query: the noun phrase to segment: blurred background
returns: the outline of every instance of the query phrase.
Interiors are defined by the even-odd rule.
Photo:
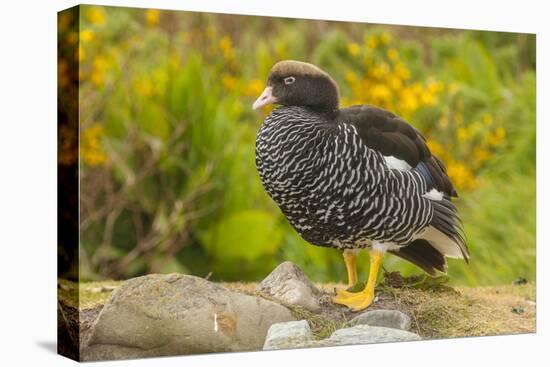
[[[81,6],[78,26],[78,13],[64,12],[60,17],[59,89],[71,83],[70,65],[79,61],[80,149],[80,272],[83,280],[122,279],[153,272],[181,272],[223,281],[253,281],[262,279],[279,263],[288,259],[298,264],[313,281],[346,281],[345,270],[340,251],[310,246],[295,233],[262,188],[255,166],[255,136],[268,110],[253,112],[250,106],[263,89],[267,73],[277,60],[294,59],[315,63],[331,74],[340,86],[342,105],[374,104],[398,113],[426,135],[432,152],[442,158],[460,194],[458,201],[471,254],[471,264],[449,260],[451,283],[463,285],[508,284],[521,277],[535,281],[535,230],[536,172],[535,35],[367,24],[105,7]],[[384,269],[409,275],[422,270],[402,260],[387,255]],[[69,133],[60,131],[60,165],[75,163]],[[368,254],[362,253],[358,262],[362,279],[368,267]]]

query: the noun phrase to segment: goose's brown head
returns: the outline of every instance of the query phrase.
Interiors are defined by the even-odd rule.
[[[337,84],[328,74],[313,64],[291,60],[279,61],[274,65],[269,74],[266,88],[253,105],[254,110],[266,105],[274,103],[286,106],[303,106],[311,108],[318,111],[333,111],[338,109],[338,104],[339,96]]]

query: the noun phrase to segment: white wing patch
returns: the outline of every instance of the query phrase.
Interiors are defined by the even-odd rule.
[[[402,171],[407,171],[411,169],[412,167],[405,161],[397,158],[393,156],[383,156],[385,160],[386,164],[390,169],[394,169]]]
[[[428,226],[418,237],[426,240],[436,249],[445,256],[458,259],[464,259],[464,255],[462,253],[458,244],[452,239],[448,237],[444,234],[432,226]]]
[[[444,196],[443,193],[433,188],[428,192],[423,195],[423,197],[433,201],[440,201],[442,200]]]
[[[386,251],[391,250],[398,250],[403,246],[398,245],[394,243],[383,243],[376,241],[374,241],[372,245],[372,249],[380,252],[384,254]]]

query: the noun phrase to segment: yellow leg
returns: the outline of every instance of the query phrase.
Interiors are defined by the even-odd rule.
[[[346,294],[339,295],[333,298],[333,302],[344,305],[350,308],[354,311],[359,311],[368,307],[372,302],[374,298],[374,291],[381,262],[384,253],[376,250],[370,250],[370,264],[369,277],[365,288],[360,292],[356,293],[346,292]]]
[[[344,261],[346,266],[348,278],[348,288],[353,287],[357,282],[356,253],[357,252],[346,250],[344,250],[343,253]]]
[[[350,250],[343,250],[343,256],[346,267],[348,278],[348,284],[347,288],[353,287],[357,282],[357,276],[356,259],[357,255],[356,251]],[[337,291],[337,295],[333,299],[336,303],[336,301],[345,299],[351,296],[355,295],[355,294],[346,290],[342,289]]]

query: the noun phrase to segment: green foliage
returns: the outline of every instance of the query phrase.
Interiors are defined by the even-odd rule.
[[[274,255],[280,244],[283,236],[282,229],[277,225],[275,217],[268,212],[256,210],[242,210],[229,215],[221,220],[212,228],[202,236],[202,242],[206,250],[215,258],[220,259],[220,261],[233,261],[240,260],[253,261],[264,255]]]
[[[535,280],[535,103],[534,36],[474,31],[461,32],[401,27],[176,12],[83,6],[78,57],[81,63],[80,75],[81,137],[81,268],[86,278],[125,278],[151,272],[185,272],[220,280],[259,280],[283,260],[295,261],[316,281],[345,281],[345,270],[339,251],[311,246],[297,235],[262,188],[255,167],[254,143],[263,115],[252,111],[250,105],[263,89],[266,75],[274,62],[283,59],[296,59],[314,62],[332,74],[341,87],[342,104],[369,103],[388,108],[408,119],[427,136],[431,150],[444,160],[460,194],[459,203],[472,256],[470,266],[450,259],[451,282],[475,285],[509,283],[519,276]],[[387,255],[383,265],[388,271],[400,270],[406,275],[420,272],[418,267]],[[363,251],[358,260],[361,279],[367,275],[368,255]]]

